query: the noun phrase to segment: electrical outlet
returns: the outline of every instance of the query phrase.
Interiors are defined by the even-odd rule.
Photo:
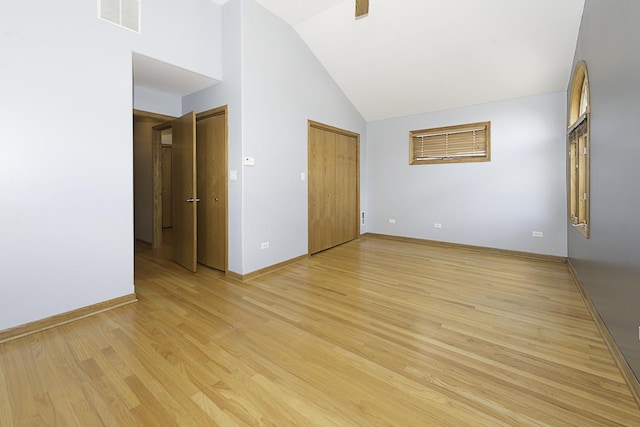
[[[391,224],[395,224],[396,222],[396,220],[394,219],[390,219],[387,221]]]
[[[261,249],[268,249],[269,247],[269,242],[262,242],[261,245]]]
[[[532,235],[533,237],[542,238],[544,235],[542,231],[532,231]]]
[[[437,229],[441,229],[442,228],[442,224],[440,223],[434,223],[433,227]]]

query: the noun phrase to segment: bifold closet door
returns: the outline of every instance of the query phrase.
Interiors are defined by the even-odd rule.
[[[308,155],[309,231],[309,253],[315,253],[358,238],[358,170],[357,137],[348,135],[337,130],[309,125]]]
[[[336,135],[317,128],[311,127],[309,138],[309,170],[308,174],[309,184],[309,252],[314,253],[333,246],[335,239],[335,171],[336,167],[335,152]]]
[[[335,211],[335,245],[356,239],[358,237],[357,188],[357,153],[356,138],[349,136],[339,134],[335,134],[336,139],[335,150],[335,202],[336,206]]]

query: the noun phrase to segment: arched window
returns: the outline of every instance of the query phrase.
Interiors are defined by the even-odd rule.
[[[573,227],[582,233],[585,237],[589,239],[589,205],[590,197],[589,180],[590,130],[590,92],[586,64],[582,61],[577,64],[570,87],[568,140],[569,154],[568,188],[569,198],[569,219]]]

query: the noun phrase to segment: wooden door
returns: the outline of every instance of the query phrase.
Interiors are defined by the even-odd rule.
[[[336,198],[335,223],[336,228],[335,233],[335,245],[356,239],[358,235],[359,222],[357,209],[357,145],[355,137],[340,134],[336,134],[336,140],[335,148],[336,156],[335,195]]]
[[[198,194],[201,200],[198,205],[198,262],[202,264],[219,270],[226,271],[227,257],[227,154],[226,127],[226,108],[198,114],[196,129],[197,146]]]
[[[335,134],[311,126],[309,130],[309,171],[308,175],[309,195],[309,253],[315,253],[334,246],[335,236],[334,214],[335,210],[335,145],[336,141]]]
[[[173,235],[173,260],[191,271],[195,272],[197,268],[197,212],[196,171],[196,139],[195,114],[191,112],[172,122],[172,213]]]
[[[359,135],[315,122],[309,121],[308,162],[308,175],[309,253],[315,253],[357,238],[359,234],[359,184],[358,153]]]
[[[308,208],[309,212],[309,252],[314,253],[334,246],[335,238],[335,171],[336,167],[335,154],[336,134],[310,126],[308,150],[309,162],[308,180],[309,202]]]
[[[162,228],[168,228],[172,226],[172,193],[171,184],[172,180],[171,178],[172,174],[171,167],[172,162],[171,155],[172,151],[171,146],[161,146],[162,176],[161,180],[162,184]]]

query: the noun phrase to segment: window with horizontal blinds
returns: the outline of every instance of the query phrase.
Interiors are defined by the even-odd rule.
[[[482,122],[460,125],[410,131],[410,164],[448,163],[482,161],[490,161],[490,122]]]

